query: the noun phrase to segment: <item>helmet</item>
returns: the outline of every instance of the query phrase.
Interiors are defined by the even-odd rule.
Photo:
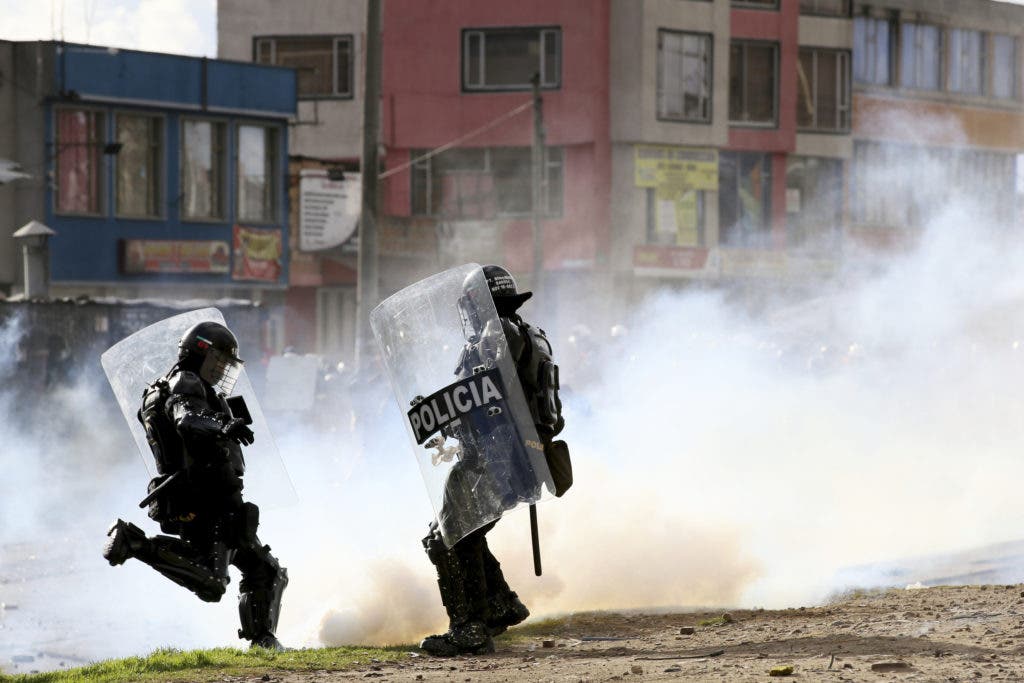
[[[532,296],[532,292],[518,292],[515,280],[506,268],[496,265],[485,265],[483,270],[491,295],[499,309],[505,308],[514,311]]]
[[[238,343],[236,338],[226,326],[216,322],[206,321],[194,325],[185,332],[179,343],[179,366],[197,372],[202,379],[217,389],[219,393],[226,395],[230,394],[241,371],[243,362],[237,355]]]

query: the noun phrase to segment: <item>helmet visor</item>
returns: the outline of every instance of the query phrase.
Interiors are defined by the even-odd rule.
[[[216,388],[217,392],[226,396],[231,394],[242,369],[243,361],[235,356],[210,346],[207,352],[199,372],[201,378]]]

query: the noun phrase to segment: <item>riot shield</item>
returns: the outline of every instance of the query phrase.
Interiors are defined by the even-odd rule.
[[[535,502],[555,490],[543,452],[483,271],[478,264],[467,264],[427,278],[388,298],[371,312],[371,324],[406,425],[444,541],[450,547],[471,532],[495,520],[510,509]]]
[[[168,372],[177,360],[177,344],[184,332],[197,323],[204,321],[225,322],[222,313],[216,308],[205,308],[177,315],[149,326],[120,341],[101,355],[101,363],[150,476],[156,476],[155,463],[142,425],[137,417],[144,391],[148,385]],[[295,501],[295,493],[253,388],[243,367],[234,388],[234,395],[244,397],[252,422],[250,426],[255,436],[254,444],[243,447],[246,469],[244,481],[246,499],[261,505],[285,505]]]

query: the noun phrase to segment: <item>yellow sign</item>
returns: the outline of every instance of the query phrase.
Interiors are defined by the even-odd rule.
[[[657,205],[656,228],[659,233],[674,234],[676,246],[700,246],[699,191],[718,191],[718,150],[712,149],[639,145],[635,147],[635,182],[638,187],[654,189]]]
[[[637,145],[635,149],[635,183],[637,187],[657,188],[664,193],[673,192],[677,194],[690,190],[718,191],[718,151],[714,149],[667,146]]]

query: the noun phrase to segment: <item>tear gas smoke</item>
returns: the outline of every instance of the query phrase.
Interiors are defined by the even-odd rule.
[[[1013,229],[987,217],[988,202],[948,195],[940,206],[927,189],[929,223],[912,249],[883,256],[845,248],[843,269],[827,282],[791,289],[752,312],[724,291],[689,290],[654,294],[622,322],[630,333],[604,342],[584,368],[564,339],[553,338],[556,360],[563,362],[567,429],[577,484],[563,499],[539,506],[545,576],[533,578],[526,514],[510,513],[488,538],[508,577],[535,615],[584,609],[680,606],[776,606],[812,603],[843,587],[840,569],[871,562],[960,549],[1015,538],[1024,530],[1024,510],[1016,490],[1024,475],[1024,435],[1019,428],[1024,370],[1024,246]],[[0,626],[28,651],[59,641],[85,657],[146,652],[158,646],[238,645],[232,589],[220,605],[206,605],[136,562],[109,569],[99,555],[106,525],[119,514],[155,532],[136,505],[147,477],[120,418],[96,406],[110,402],[108,388],[93,381],[59,392],[43,419],[0,423],[6,474],[0,481],[2,576],[19,576],[32,563],[11,553],[27,543],[54,578],[40,591],[0,582],[2,597],[23,589],[21,616],[0,616]],[[293,507],[263,510],[260,535],[290,572],[279,634],[288,645],[409,642],[445,624],[431,568],[418,543],[432,517],[391,391],[380,377],[353,385],[354,427],[345,416],[276,420],[275,435],[301,501]],[[929,179],[930,187],[956,187],[941,164],[899,172]],[[523,315],[547,328],[544,301],[532,301]],[[6,359],[16,330],[6,326],[0,334],[0,359]],[[9,392],[0,391],[4,414],[18,414]],[[578,322],[599,328],[582,310],[578,320],[560,320],[562,330]],[[868,572],[857,580],[882,583]]]

